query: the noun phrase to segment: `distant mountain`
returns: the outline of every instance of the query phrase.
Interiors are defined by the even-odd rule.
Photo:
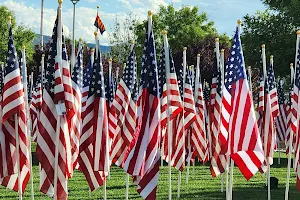
[[[111,47],[112,46],[106,46],[100,45],[101,51],[103,53],[108,53],[110,51]],[[33,42],[33,45],[39,45],[40,43],[40,34],[36,34],[36,36]],[[51,36],[47,36],[45,35],[44,34],[43,39],[44,44],[46,44],[51,38]],[[90,48],[94,47],[95,49],[95,44],[93,43],[87,43],[87,46]]]

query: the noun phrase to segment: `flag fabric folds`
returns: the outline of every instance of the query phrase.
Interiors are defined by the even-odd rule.
[[[98,30],[99,28],[100,33],[103,34],[104,33],[106,29],[104,24],[100,18],[100,17],[97,12],[96,18],[94,24],[94,25]]]
[[[2,119],[1,121],[0,136],[0,184],[7,188],[19,192],[18,183],[18,173],[17,164],[20,168],[21,187],[20,191],[23,194],[30,177],[29,145],[28,140],[27,127],[26,122],[27,120],[25,108],[23,85],[21,81],[21,77],[18,59],[13,39],[12,27],[9,23],[8,49],[7,54],[6,65],[4,72],[4,79],[1,72],[1,80],[0,84],[1,92],[1,100],[0,115]],[[16,127],[18,130],[18,135],[16,135]],[[18,152],[19,158],[17,158],[17,150]],[[17,136],[19,141],[17,144]]]
[[[123,167],[124,161],[124,157],[127,151],[129,145],[133,138],[136,129],[137,107],[136,103],[137,97],[137,69],[135,51],[132,45],[132,49],[129,54],[126,66],[124,70],[123,75],[118,85],[116,92],[115,97],[112,103],[111,111],[116,113],[117,119],[117,123],[116,132],[112,142],[112,146],[110,154],[110,158],[112,162],[118,166]]]
[[[100,49],[98,49],[96,55],[90,82],[88,97],[86,101],[86,108],[83,114],[82,134],[80,139],[79,160],[79,167],[84,174],[91,190],[92,191],[103,185],[104,182],[109,171],[109,157],[108,134],[108,126],[107,111],[105,95],[104,81],[102,61],[102,57],[100,51]],[[95,45],[99,48],[99,42],[96,38],[97,45]]]
[[[151,19],[149,15],[148,29],[144,43],[143,55],[142,60],[141,83],[137,105],[137,120],[138,124],[132,141],[129,146],[127,154],[125,155],[124,170],[129,174],[135,177],[138,187],[138,193],[145,199],[156,199],[156,191],[158,183],[159,171],[160,150],[159,149],[161,129],[160,124],[160,105],[158,79],[158,72],[156,58],[155,45]]]
[[[239,28],[237,27],[236,31],[230,51],[230,55],[228,59],[228,63],[225,69],[225,73],[224,86],[222,90],[223,94],[222,101],[222,112],[221,112],[224,129],[221,133],[223,140],[228,147],[228,153],[234,161],[246,179],[250,179],[259,169],[264,161],[264,154],[262,149],[262,145],[256,121],[255,113],[251,95],[246,77],[245,66],[240,37]]]
[[[279,141],[285,141],[285,136],[287,129],[287,107],[285,99],[285,97],[283,89],[283,81],[281,78],[278,83],[278,96],[279,112],[278,116],[276,118],[276,127],[277,137]]]
[[[212,153],[210,170],[213,177],[215,177],[225,172],[227,163],[226,151],[223,150],[227,148],[224,148],[219,136],[219,134],[221,130],[221,125],[222,121],[221,119],[222,97],[222,91],[221,74],[221,70],[219,69],[219,65],[217,57],[219,54],[215,49],[214,64],[213,69],[212,86],[210,96],[210,116],[211,146],[211,151]]]
[[[68,194],[67,183],[73,171],[70,133],[69,120],[67,117],[73,109],[73,93],[66,50],[60,16],[61,15],[58,10],[58,15],[53,29],[53,33],[50,45],[50,50],[47,61],[47,65],[44,71],[45,73],[45,81],[43,85],[43,90],[42,105],[40,113],[40,117],[38,123],[39,133],[37,137],[37,142],[36,155],[40,163],[40,190],[44,193],[50,196],[54,196],[54,186],[57,184],[56,199],[66,199]],[[55,169],[58,172],[57,183],[53,182],[55,181]],[[55,155],[55,149],[58,144],[58,155]],[[58,162],[56,166],[55,162],[55,157],[58,156]],[[59,133],[59,141],[55,141]]]

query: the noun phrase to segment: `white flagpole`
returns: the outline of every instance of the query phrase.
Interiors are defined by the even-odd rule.
[[[227,200],[232,200],[232,195],[233,179],[233,175],[234,163],[233,159],[230,158],[229,152],[227,152],[228,164],[227,166],[229,166],[229,160],[230,162],[230,179],[228,191],[226,192]],[[239,20],[237,21],[238,25],[239,33],[240,31],[242,22],[243,21]],[[228,139],[228,144],[230,144],[231,140],[231,134],[229,134]],[[228,151],[230,148],[231,147],[228,147]]]
[[[27,70],[26,61],[25,46],[23,46],[22,49],[22,57],[23,61],[22,72],[22,76],[24,91],[24,96],[25,106],[26,116],[27,134],[29,147],[29,151],[30,169],[30,174],[31,192],[31,199],[33,200],[34,198],[34,189],[33,180],[32,161],[31,145],[31,141],[30,118],[29,108],[28,101],[28,97],[27,78]],[[32,84],[33,77],[31,74],[31,86]],[[31,89],[30,91],[32,91]]]
[[[251,66],[248,66],[247,71],[248,69],[248,74],[249,86],[251,94],[252,99],[253,98],[252,89],[252,73]]]
[[[292,144],[293,138],[293,133],[294,132],[290,131],[290,136],[288,144],[289,149],[288,156],[287,177],[286,182],[285,199],[286,200],[288,200],[289,187],[289,183],[291,167],[292,154],[293,148]],[[297,34],[296,47],[295,64],[296,66],[297,60],[298,52],[300,37],[300,32],[298,29]],[[291,83],[295,81],[295,74],[293,69],[293,65],[292,64],[290,65],[291,69]]]
[[[225,60],[224,49],[221,49],[220,60],[220,68],[219,68],[221,72],[221,88],[223,87],[224,81],[224,68]],[[222,173],[221,176],[221,191],[223,194],[224,190],[224,173]],[[225,170],[227,174],[227,169],[225,169]],[[218,45],[219,47],[219,42]]]
[[[60,102],[56,105],[57,122],[56,127],[55,150],[55,154],[54,169],[54,194],[53,199],[55,200],[57,195],[58,170],[58,166],[59,146],[61,121],[61,117],[66,113],[66,109],[64,104]],[[62,16],[62,4],[63,0],[58,0],[59,5],[58,8],[58,20],[57,33],[58,31],[57,38],[57,51],[59,66],[62,66],[62,43],[61,45],[62,39],[62,20],[61,22]]]
[[[223,74],[222,70],[223,72],[222,63],[223,63],[222,56],[220,53],[219,42],[219,38],[216,38],[215,41],[215,43],[217,63],[218,70],[220,70],[221,74],[221,89],[223,85]],[[224,190],[224,175],[222,172],[221,177],[221,192],[225,191]],[[224,55],[224,50],[223,52],[223,57]]]
[[[195,90],[194,97],[195,101],[197,101],[199,91],[199,87],[198,89],[200,82],[199,84],[200,74],[200,54],[197,54],[197,62],[195,70],[194,68],[195,72],[195,82],[194,86],[195,84],[194,92]],[[193,175],[195,175],[195,168],[196,158],[193,163]]]
[[[265,50],[265,46],[263,43],[262,48],[262,52],[263,66],[264,80],[268,79],[267,78],[266,62],[266,55]],[[268,170],[267,173],[267,178],[268,194],[268,200],[272,199],[271,198],[270,185],[270,165],[267,159]],[[264,141],[265,149],[267,149],[266,147],[267,143],[266,141],[267,137],[265,137],[265,143]],[[265,134],[267,133],[262,133]]]
[[[190,159],[189,157],[191,153],[191,137],[189,129],[187,133],[188,135],[188,158],[187,167],[186,180],[186,184],[188,184],[189,178],[190,165],[190,161],[191,157]]]
[[[168,120],[167,128],[168,140],[168,159],[169,157],[168,164],[168,169],[169,193],[168,191],[169,196],[169,200],[173,199],[172,198],[171,178],[171,163],[172,145],[172,127],[171,118],[172,113],[170,113],[170,106],[169,102],[170,90],[169,85],[170,87],[170,69],[169,50],[169,46],[167,36],[167,31],[163,31],[164,44],[165,58],[166,76],[167,95],[168,109],[167,108]]]
[[[183,91],[185,87],[185,83],[186,67],[186,53],[187,47],[184,47],[183,50]],[[177,197],[179,200],[180,196],[181,182],[181,171],[178,171],[178,186]],[[184,117],[182,118],[183,124],[184,127]],[[185,130],[184,131],[185,133]]]
[[[126,181],[125,179],[126,188],[125,199],[128,200],[129,199],[128,195],[129,197],[129,174],[126,174]]]
[[[109,61],[108,76],[108,80],[109,88],[112,81],[113,81],[112,78],[112,58],[110,58]],[[110,150],[112,142],[112,139],[109,139],[109,150]],[[108,173],[108,178],[110,181],[111,177],[110,172],[110,168],[107,170],[109,170]],[[109,160],[109,166],[111,165]],[[110,103],[110,100],[107,101]]]
[[[20,160],[20,152],[19,154],[20,148],[19,138],[18,127],[18,116],[16,113],[14,116],[15,125],[15,129],[16,145],[16,150],[17,162],[18,178],[18,186],[19,200],[22,200],[22,183],[21,178],[23,177],[21,177]]]

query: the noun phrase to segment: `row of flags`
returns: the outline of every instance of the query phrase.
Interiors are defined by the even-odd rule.
[[[186,48],[183,53],[183,68],[176,72],[171,51],[166,40],[158,63],[156,57],[156,52],[152,21],[152,15],[148,16],[144,43],[140,81],[138,81],[137,63],[133,43],[122,75],[116,85],[110,69],[106,76],[103,72],[102,59],[97,32],[95,33],[96,49],[92,51],[88,65],[83,68],[83,46],[79,45],[75,68],[70,73],[63,31],[60,8],[53,30],[47,63],[35,83],[30,104],[30,117],[26,116],[25,101],[28,95],[24,92],[16,50],[14,46],[11,25],[9,31],[7,66],[0,77],[1,103],[0,109],[2,118],[0,140],[0,183],[6,187],[23,193],[30,178],[29,134],[27,126],[31,127],[32,139],[37,142],[36,154],[40,165],[40,191],[56,199],[68,199],[68,181],[76,170],[80,170],[84,175],[92,192],[104,184],[113,164],[119,166],[134,179],[139,194],[145,199],[156,199],[156,193],[159,177],[159,163],[162,158],[179,171],[183,171],[187,162],[194,162],[195,158],[204,163],[210,161],[210,170],[213,177],[220,175],[228,169],[231,158],[248,181],[258,171],[264,172],[273,162],[273,154],[276,147],[276,140],[285,141],[288,152],[293,150],[287,143],[291,136],[295,153],[295,165],[299,165],[298,108],[300,66],[298,61],[288,103],[284,95],[282,79],[277,85],[272,61],[267,71],[261,73],[257,120],[252,96],[246,74],[239,27],[236,29],[227,64],[223,67],[217,47],[215,51],[211,89],[206,81],[202,82],[200,68],[200,55],[197,56],[197,65],[195,71],[186,64]],[[97,13],[95,25],[101,34],[105,31],[105,27]],[[295,171],[300,174],[297,166]],[[297,187],[300,181],[297,177]]]

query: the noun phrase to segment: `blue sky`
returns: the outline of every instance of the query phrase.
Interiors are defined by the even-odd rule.
[[[96,13],[96,5],[100,6],[100,15],[106,26],[107,30],[101,39],[102,44],[109,44],[109,36],[111,32],[116,14],[121,22],[125,20],[127,13],[132,12],[136,19],[141,20],[146,18],[148,9],[154,12],[158,10],[159,5],[166,5],[172,2],[177,10],[184,5],[193,6],[198,6],[200,12],[206,12],[210,20],[213,20],[219,33],[226,33],[231,36],[235,28],[237,19],[241,18],[247,14],[254,14],[258,10],[264,10],[265,8],[260,0],[187,0],[80,0],[77,5],[75,37],[78,39],[80,37],[87,41],[93,41],[93,33],[94,29],[93,25]],[[15,12],[17,18],[17,22],[23,24],[32,28],[35,32],[39,33],[40,27],[40,14],[41,0],[0,0],[0,5],[5,5]],[[49,36],[52,32],[53,24],[56,16],[57,0],[44,0],[44,33]],[[71,35],[72,25],[72,19],[73,5],[70,0],[64,0],[63,5],[63,17],[64,29],[67,34]]]

